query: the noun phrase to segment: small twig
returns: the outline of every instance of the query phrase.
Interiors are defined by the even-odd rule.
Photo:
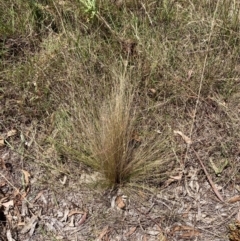
[[[154,202],[145,214],[149,214],[152,209],[155,205],[155,204]]]
[[[224,202],[224,199],[223,198],[217,189],[211,178],[206,169],[203,163],[199,157],[199,156],[196,151],[192,148],[197,158],[201,165],[203,170],[204,170],[205,175],[206,175],[209,182],[212,188],[216,195],[219,199],[220,201]]]

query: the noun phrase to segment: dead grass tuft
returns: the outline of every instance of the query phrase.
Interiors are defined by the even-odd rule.
[[[63,106],[61,112],[62,114],[56,118],[58,129],[60,133],[57,145],[65,155],[70,155],[72,159],[76,159],[99,172],[104,176],[110,186],[116,186],[125,184],[134,180],[142,182],[153,178],[153,172],[159,181],[160,174],[167,159],[163,157],[163,153],[170,149],[167,146],[168,138],[164,141],[162,136],[151,130],[144,138],[140,138],[144,131],[144,127],[139,126],[140,111],[138,111],[136,97],[137,87],[131,83],[129,77],[126,73],[126,68],[120,73],[112,72],[114,84],[110,88],[106,83],[101,86],[106,89],[102,93],[110,93],[105,96],[97,95],[90,97],[88,92],[93,88],[85,85],[86,92],[81,96],[77,95],[79,87],[77,83],[71,91],[72,95],[72,100],[68,103],[72,106]],[[65,122],[61,122],[64,119],[62,115],[65,115]]]

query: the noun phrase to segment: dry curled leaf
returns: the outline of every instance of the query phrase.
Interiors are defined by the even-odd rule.
[[[42,195],[43,195],[44,191],[40,191],[37,195],[33,201],[34,204]]]
[[[180,131],[178,131],[174,130],[174,134],[176,134],[180,135],[183,139],[188,145],[192,144],[192,140]]]
[[[2,169],[6,169],[5,161],[1,158],[0,159],[0,168]],[[1,143],[0,145],[1,147]]]
[[[179,181],[182,179],[183,173],[181,173],[177,176],[170,176],[170,178],[174,180]]]
[[[23,175],[24,173],[25,181],[25,185],[28,186],[29,184],[29,178],[31,177],[30,173],[22,169]]]
[[[118,208],[123,209],[127,206],[126,205],[122,197],[123,196],[117,196],[115,200],[115,202]]]
[[[154,94],[156,93],[156,90],[154,88],[150,88],[149,91]]]
[[[176,175],[172,176],[170,176],[170,178],[164,182],[164,187],[166,187],[170,185],[171,183],[176,182],[182,180],[183,173],[181,169],[178,174],[179,175],[174,176]]]
[[[13,129],[9,131],[8,130],[7,137],[9,137],[13,136],[17,134],[17,130]]]
[[[82,225],[85,221],[87,218],[88,212],[85,212],[81,218],[78,224],[78,226]]]
[[[137,227],[131,227],[127,233],[126,232],[126,236],[130,236],[136,231]]]
[[[101,232],[97,240],[99,240],[99,241],[103,239],[105,235],[106,236],[110,231],[108,226],[107,226],[105,227],[104,228]]]
[[[172,228],[171,232],[174,233],[178,233],[179,235],[179,237],[184,238],[192,238],[200,235],[200,234],[199,230],[198,230],[193,227],[185,225],[176,225],[176,226]]]
[[[79,214],[84,214],[84,212],[83,211],[73,210],[69,212],[68,217],[71,217],[72,215]]]
[[[238,201],[240,201],[240,196],[239,195],[237,196],[231,197],[228,201],[228,203],[234,203]]]
[[[236,221],[240,223],[240,210],[239,210],[236,216]]]
[[[4,140],[4,138],[3,140],[1,136],[0,139],[0,147],[5,145]]]
[[[188,71],[188,75],[187,80],[190,80],[192,76],[193,72],[192,68],[191,70]]]

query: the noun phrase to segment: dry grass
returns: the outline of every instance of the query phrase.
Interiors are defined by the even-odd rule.
[[[169,141],[166,137],[156,132],[158,130],[143,129],[139,120],[141,112],[136,100],[138,87],[132,83],[130,77],[126,72],[126,64],[121,71],[112,71],[112,87],[107,87],[103,85],[105,96],[101,96],[96,93],[90,97],[89,90],[91,93],[92,85],[85,85],[85,93],[78,94],[80,89],[77,83],[71,90],[72,97],[67,106],[63,105],[61,112],[66,114],[66,121],[62,123],[62,116],[56,119],[59,133],[58,138],[57,145],[62,152],[66,155],[70,155],[72,159],[77,159],[88,166],[101,173],[106,179],[109,186],[119,186],[134,181],[140,181],[155,180],[157,184],[162,178],[161,173],[171,156],[166,157],[166,153],[170,153]],[[68,110],[72,110],[68,115]]]
[[[204,198],[208,199],[208,190],[204,190],[204,176],[192,151],[180,137],[173,135],[173,130],[180,131],[192,139],[194,149],[203,161],[214,182],[222,186],[224,190],[232,190],[239,185],[239,145],[240,131],[239,120],[240,66],[239,57],[240,47],[239,22],[240,2],[231,0],[221,1],[155,1],[141,0],[111,1],[97,0],[92,6],[84,4],[89,1],[70,0],[62,1],[45,0],[41,1],[0,1],[0,131],[5,134],[9,129],[16,128],[23,138],[20,145],[14,142],[10,143],[15,150],[21,149],[23,167],[31,158],[31,164],[43,168],[42,180],[50,186],[62,174],[81,180],[82,175],[87,172],[91,176],[94,171],[100,172],[104,178],[95,181],[110,186],[153,186],[159,188],[169,176],[180,177],[179,172],[185,175],[185,180],[181,179],[176,186],[185,188],[188,181],[190,170],[195,170],[200,185],[207,194]],[[228,164],[220,175],[216,175],[209,161],[210,157],[218,167],[218,160],[227,160]],[[33,144],[27,148],[23,145],[25,141]]]
[[[17,120],[27,124],[34,118],[46,122],[50,129],[45,131],[49,134],[53,129],[60,134],[65,129],[61,142],[67,141],[74,150],[83,151],[86,160],[102,160],[97,164],[91,161],[91,166],[99,169],[99,164],[110,159],[113,166],[107,165],[112,171],[121,166],[116,160],[121,159],[124,167],[133,171],[119,171],[118,177],[110,180],[120,183],[130,178],[130,173],[139,169],[131,167],[129,159],[141,161],[158,159],[160,152],[164,159],[169,155],[170,144],[164,144],[158,149],[159,143],[171,142],[169,129],[181,129],[186,134],[196,136],[197,131],[192,124],[192,114],[195,110],[197,119],[196,100],[199,101],[199,109],[216,95],[220,100],[235,102],[232,98],[239,90],[238,78],[239,28],[237,22],[240,3],[228,1],[211,4],[207,1],[202,1],[197,4],[192,4],[168,2],[128,1],[122,4],[107,4],[103,1],[96,1],[95,6],[89,7],[78,1],[50,1],[29,4],[17,1],[13,4],[2,2],[0,8],[2,15],[0,25],[5,34],[0,38],[3,48],[1,55],[2,87],[1,94],[5,107],[3,114],[13,116]],[[136,132],[142,137],[142,144],[137,148],[132,148],[129,144]],[[50,115],[57,116],[58,124],[55,128],[51,120]],[[119,85],[125,78],[125,93]],[[123,68],[117,66],[125,61],[129,63]],[[156,136],[153,130],[158,130],[164,134]],[[25,11],[27,17],[23,17],[18,11]],[[79,148],[75,143],[78,139],[82,140]],[[199,80],[203,83],[199,94]],[[118,73],[120,79],[113,74],[113,70]],[[107,136],[117,136],[115,141]],[[8,102],[8,98],[12,98],[12,103]],[[226,108],[227,115],[232,114]],[[106,171],[106,177],[111,175]]]
[[[119,86],[114,86],[112,92],[109,97],[104,100],[104,103],[99,103],[97,111],[95,106],[97,102],[97,99],[87,109],[83,108],[84,110],[79,109],[79,120],[75,125],[79,124],[86,142],[83,143],[90,152],[90,155],[87,164],[94,167],[95,170],[101,171],[111,184],[121,184],[127,180],[128,180],[133,171],[134,170],[138,169],[138,165],[133,161],[133,145],[131,148],[131,143],[133,138],[134,132],[135,113],[131,113],[132,109],[132,104],[133,94],[130,90],[126,88],[126,76],[121,76]]]

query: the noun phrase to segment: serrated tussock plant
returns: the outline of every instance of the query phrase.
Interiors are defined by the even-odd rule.
[[[121,74],[116,74],[111,87],[104,85],[98,87],[107,88],[104,91],[107,95],[99,97],[96,90],[95,96],[90,96],[81,100],[77,99],[76,94],[71,102],[73,106],[65,112],[65,124],[61,124],[64,128],[57,127],[63,131],[66,135],[62,139],[65,139],[65,144],[61,144],[61,140],[58,142],[60,149],[71,156],[102,174],[105,178],[110,186],[116,186],[135,181],[143,182],[155,178],[160,178],[164,164],[168,159],[166,154],[169,147],[168,142],[168,138],[164,138],[159,134],[145,127],[140,125],[140,113],[136,105],[136,89],[131,82],[123,70]],[[136,132],[140,132],[141,140],[137,140],[136,136]],[[88,92],[92,87],[87,86],[85,91]],[[71,113],[66,121],[66,112]],[[62,118],[57,118],[62,121]]]

